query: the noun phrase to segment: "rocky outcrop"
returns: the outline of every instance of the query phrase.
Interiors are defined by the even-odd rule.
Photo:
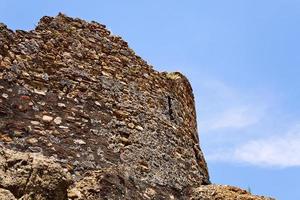
[[[6,149],[2,147],[0,151],[0,195],[1,199],[37,199],[42,200],[51,199],[56,200],[67,199],[67,189],[72,183],[72,176],[67,172],[56,162],[39,154],[17,152]]]
[[[173,199],[202,198],[202,193],[209,194],[213,187],[204,185],[210,184],[207,166],[199,146],[193,92],[188,80],[181,73],[159,73],[133,52],[121,38],[113,35],[101,24],[75,19],[60,14],[56,17],[43,17],[34,31],[27,32],[18,30],[14,32],[8,29],[4,24],[0,24],[0,127],[1,168],[0,194],[9,199],[155,199]],[[205,188],[200,190],[194,188]]]
[[[76,180],[70,173],[54,160],[46,157],[38,153],[28,153],[16,152],[2,147],[0,154],[0,200],[32,199],[43,200],[63,200],[67,199],[72,200],[79,200],[118,199],[134,200],[145,199],[163,199],[215,200],[223,199],[260,200],[264,200],[272,199],[252,195],[246,191],[232,186],[212,185],[202,185],[198,187],[189,187],[182,190],[178,190],[174,188],[150,184],[142,180],[134,179],[128,174],[124,173],[125,170],[121,167],[106,168],[102,170],[91,170],[86,173],[84,178]]]
[[[186,196],[187,196],[189,200],[240,200],[272,200],[272,198],[262,197],[264,196],[256,196],[251,194],[245,190],[236,187],[224,185],[205,185],[197,188],[193,188]]]
[[[0,188],[0,199],[5,200],[16,200],[16,199],[12,193],[8,190]]]

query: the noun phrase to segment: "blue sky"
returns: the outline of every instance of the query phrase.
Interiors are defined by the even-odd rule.
[[[106,25],[115,34],[122,36],[137,53],[160,71],[179,71],[183,73],[190,79],[195,93],[201,146],[206,156],[212,181],[216,183],[236,185],[246,189],[250,187],[253,193],[272,196],[278,199],[291,200],[300,199],[300,97],[300,58],[299,54],[300,50],[300,0],[206,0],[174,1],[168,0],[160,1],[154,0],[150,1],[140,0],[118,1],[114,0],[106,1],[93,0],[78,1],[56,0],[49,1],[31,0],[24,1],[16,0],[0,0],[0,21],[6,23],[11,29],[33,29],[43,15],[55,16],[58,12],[62,12],[70,16],[97,21]]]

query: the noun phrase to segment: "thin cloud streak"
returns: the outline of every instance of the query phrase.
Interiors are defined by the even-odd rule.
[[[267,109],[270,105],[270,103],[267,104],[263,101],[257,101],[257,94],[242,94],[246,92],[241,92],[234,88],[229,86],[221,81],[213,80],[206,80],[198,84],[204,88],[200,91],[201,95],[206,97],[203,99],[208,99],[208,102],[204,102],[200,105],[197,106],[203,110],[200,118],[199,123],[200,129],[203,133],[208,134],[225,129],[238,129],[240,130],[256,124],[262,120],[265,115]],[[208,105],[208,107],[203,105]]]
[[[250,105],[251,106],[243,106],[230,108],[224,111],[213,116],[211,119],[201,122],[200,123],[201,128],[205,130],[205,132],[213,131],[223,129],[241,129],[255,124],[259,122],[263,116],[264,110]]]
[[[293,167],[300,166],[300,124],[297,124],[284,134],[282,135],[273,136],[261,139],[253,140],[249,141],[244,144],[240,145],[233,149],[224,149],[209,155],[207,157],[208,160],[222,162],[236,162],[245,163],[257,166],[264,167],[280,167],[278,168]]]
[[[237,148],[234,153],[234,156],[236,160],[249,163],[254,165],[263,166],[267,166],[271,167],[274,166],[281,167],[285,167],[300,166],[300,126],[297,126],[298,130],[295,131],[295,127],[294,129],[288,133],[281,136],[274,136],[269,138],[263,139],[254,140],[247,143]]]

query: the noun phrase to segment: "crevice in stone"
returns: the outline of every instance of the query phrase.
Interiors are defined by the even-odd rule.
[[[26,191],[28,187],[28,184],[31,178],[33,173],[33,169],[32,164],[33,166],[33,159],[35,158],[31,158],[32,160],[32,162],[30,166],[30,170],[27,180],[26,178],[26,182],[22,193],[25,194]]]
[[[172,98],[169,96],[167,96],[168,102],[168,112],[170,119],[170,120],[174,120],[173,112],[172,103]]]

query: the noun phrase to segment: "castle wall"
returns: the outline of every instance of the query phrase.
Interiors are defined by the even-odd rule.
[[[121,166],[126,176],[134,180],[142,180],[149,184],[156,184],[181,189],[190,185],[199,185],[209,183],[209,179],[206,164],[198,143],[194,98],[191,87],[187,79],[179,73],[159,73],[134,53],[120,37],[114,36],[102,25],[95,22],[88,23],[82,20],[69,18],[61,14],[55,18],[47,17],[42,18],[36,29],[28,32],[22,31],[13,32],[0,24],[0,144],[4,147],[23,152],[39,152],[46,156],[52,157],[57,160],[70,172],[76,177],[80,177],[88,170],[102,169]]]

